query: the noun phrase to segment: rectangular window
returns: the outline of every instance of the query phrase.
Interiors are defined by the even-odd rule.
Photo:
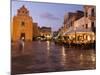
[[[91,23],[91,28],[94,33],[96,32],[96,28],[94,22]]]
[[[91,16],[95,16],[94,7],[91,11]]]
[[[85,17],[88,17],[88,13],[86,11],[85,13]]]
[[[94,29],[94,22],[92,22],[92,26]]]
[[[86,24],[86,29],[88,29],[88,24]]]
[[[21,25],[21,26],[25,26],[25,24],[22,20]]]

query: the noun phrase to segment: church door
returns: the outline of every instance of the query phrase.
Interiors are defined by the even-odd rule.
[[[24,39],[25,41],[25,33],[21,33],[20,38],[20,39]]]

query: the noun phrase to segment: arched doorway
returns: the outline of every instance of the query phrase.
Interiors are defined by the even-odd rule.
[[[25,33],[21,33],[20,38],[20,39],[24,39],[25,41]]]

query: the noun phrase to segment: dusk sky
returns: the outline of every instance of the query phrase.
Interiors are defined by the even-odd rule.
[[[24,1],[12,1],[12,17],[16,15],[17,14],[17,10],[24,5],[29,11],[30,16],[32,16],[33,22],[37,22],[38,24],[38,26],[43,27],[41,26],[51,27],[53,31],[56,31],[63,25],[64,15],[68,13],[69,12],[76,12],[78,10],[83,10],[83,6],[81,5],[76,5],[68,4],[64,4],[50,3],[45,3],[41,2],[43,3],[38,2],[34,2]]]

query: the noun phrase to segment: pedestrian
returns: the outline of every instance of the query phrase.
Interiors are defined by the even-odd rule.
[[[23,36],[22,39],[22,52],[24,52],[25,40]]]
[[[24,52],[24,37],[22,37],[19,42],[19,48],[20,52]]]

